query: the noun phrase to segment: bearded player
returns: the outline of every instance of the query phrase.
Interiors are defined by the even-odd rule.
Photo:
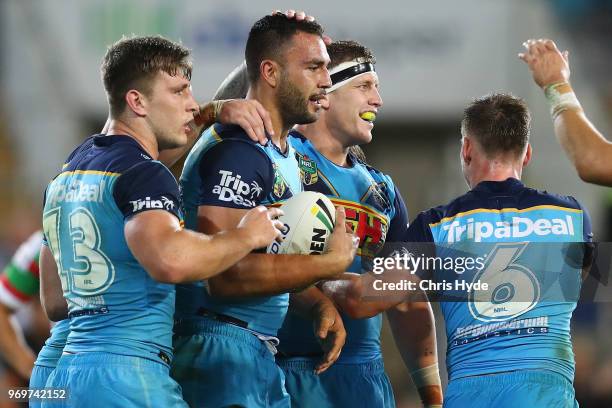
[[[237,406],[246,407],[289,406],[290,402],[284,387],[284,378],[274,359],[278,340],[276,336],[286,314],[290,297],[288,292],[298,291],[320,280],[339,276],[352,261],[356,248],[354,236],[345,231],[342,211],[337,212],[337,226],[330,237],[329,252],[320,256],[296,255],[251,254],[219,276],[204,283],[178,286],[174,347],[177,355],[171,375],[182,385],[184,399],[192,406],[215,407]],[[259,19],[250,30],[245,53],[250,86],[247,99],[259,101],[270,113],[274,130],[267,145],[262,146],[252,143],[238,127],[216,125],[209,129],[196,144],[187,158],[181,179],[185,202],[186,227],[209,233],[234,227],[247,210],[260,204],[276,205],[302,190],[297,161],[286,136],[295,123],[308,123],[318,119],[326,88],[331,85],[327,68],[328,59],[320,25],[313,21],[296,21],[280,13]],[[333,304],[315,286],[292,296],[292,305],[313,320],[327,348],[323,363],[327,366],[336,358],[344,341],[344,328]]]
[[[347,332],[347,341],[338,361],[326,372],[317,369],[317,364],[323,353],[311,331],[309,322],[290,312],[279,334],[280,342],[277,361],[286,374],[286,385],[294,407],[370,406],[375,407],[390,407],[395,405],[390,383],[384,370],[380,345],[381,313],[386,310],[403,356],[426,406],[440,405],[442,397],[437,362],[433,316],[428,302],[400,302],[396,300],[361,301],[364,287],[371,283],[371,274],[359,275],[387,241],[399,241],[407,229],[407,212],[401,196],[390,177],[366,164],[363,152],[356,146],[371,142],[373,123],[383,102],[378,91],[378,78],[374,68],[375,60],[371,50],[353,41],[337,41],[328,46],[332,84],[328,90],[329,106],[315,123],[297,126],[290,134],[290,143],[295,148],[303,189],[324,193],[338,206],[346,207],[347,220],[360,239],[358,255],[343,279],[325,283],[321,287],[339,305]],[[228,78],[217,92],[218,97],[243,97],[246,70],[238,68]]]

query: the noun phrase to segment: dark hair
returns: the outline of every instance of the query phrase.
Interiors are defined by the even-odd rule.
[[[375,57],[370,49],[355,41],[349,40],[344,40],[340,41],[335,41],[326,47],[330,58],[330,63],[328,67],[330,69],[344,62],[355,60],[359,60],[362,62],[374,64],[376,63]]]
[[[159,36],[135,37],[124,37],[109,47],[104,57],[101,67],[101,73],[105,89],[107,93],[111,116],[115,117],[125,110],[125,94],[131,89],[137,89],[143,93],[150,92],[150,81],[160,70],[174,76],[180,73],[190,80],[192,68],[191,62],[189,59],[190,51],[182,45]]]
[[[528,142],[530,130],[530,114],[526,104],[522,99],[509,94],[495,93],[474,100],[465,110],[461,126],[462,134],[475,138],[483,149],[487,157],[491,158],[498,155],[510,153],[518,156],[523,152]]]
[[[328,67],[330,69],[344,62],[356,60],[367,63],[375,64],[376,60],[374,55],[370,49],[355,41],[351,40],[341,40],[332,42],[332,43],[326,47],[330,58],[330,63]],[[360,146],[349,146],[349,152],[352,157],[358,161],[367,164],[367,159],[365,153]]]
[[[250,30],[245,51],[245,58],[247,66],[247,72],[250,83],[256,83],[259,77],[259,71],[262,60],[272,59],[282,63],[281,59],[284,48],[296,33],[301,32],[323,36],[323,29],[317,22],[313,21],[290,19],[283,14],[276,14],[274,15],[267,15],[256,22]]]

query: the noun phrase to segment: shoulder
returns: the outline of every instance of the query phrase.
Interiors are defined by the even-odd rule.
[[[269,160],[268,156],[265,151],[263,146],[258,143],[251,140],[244,130],[240,127],[236,125],[225,125],[216,123],[205,132],[204,140],[213,143],[207,151],[215,151],[215,155],[224,154],[228,154],[236,158],[244,159],[243,155],[254,155]]]
[[[532,205],[549,205],[580,210],[584,210],[584,207],[574,196],[552,193],[545,190],[540,190],[526,187],[526,198]]]
[[[80,146],[72,156],[70,161],[64,166],[63,172],[79,171],[100,172],[108,174],[120,175],[133,167],[142,163],[155,162],[140,145],[136,140],[129,136],[123,135],[94,135]]]

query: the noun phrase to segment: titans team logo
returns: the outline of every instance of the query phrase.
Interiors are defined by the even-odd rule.
[[[306,186],[314,184],[318,181],[318,177],[317,166],[314,161],[309,159],[308,155],[303,155],[296,153],[300,173],[300,177],[302,184]]]
[[[287,183],[284,178],[280,172],[276,163],[273,163],[274,172],[273,195],[278,198],[282,198],[284,194],[288,187]]]
[[[385,242],[388,229],[389,218],[383,214],[377,212],[370,208],[351,201],[330,198],[336,207],[340,205],[345,208],[346,218],[346,223],[350,226],[354,233],[360,240],[359,247],[357,253],[360,256],[367,259],[372,259],[382,248]]]

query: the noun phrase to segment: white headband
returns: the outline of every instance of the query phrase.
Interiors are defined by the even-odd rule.
[[[327,93],[331,93],[340,87],[346,84],[354,78],[370,72],[375,72],[374,65],[368,62],[363,62],[359,59],[344,62],[331,69],[329,72],[332,82],[332,86],[327,89]]]

